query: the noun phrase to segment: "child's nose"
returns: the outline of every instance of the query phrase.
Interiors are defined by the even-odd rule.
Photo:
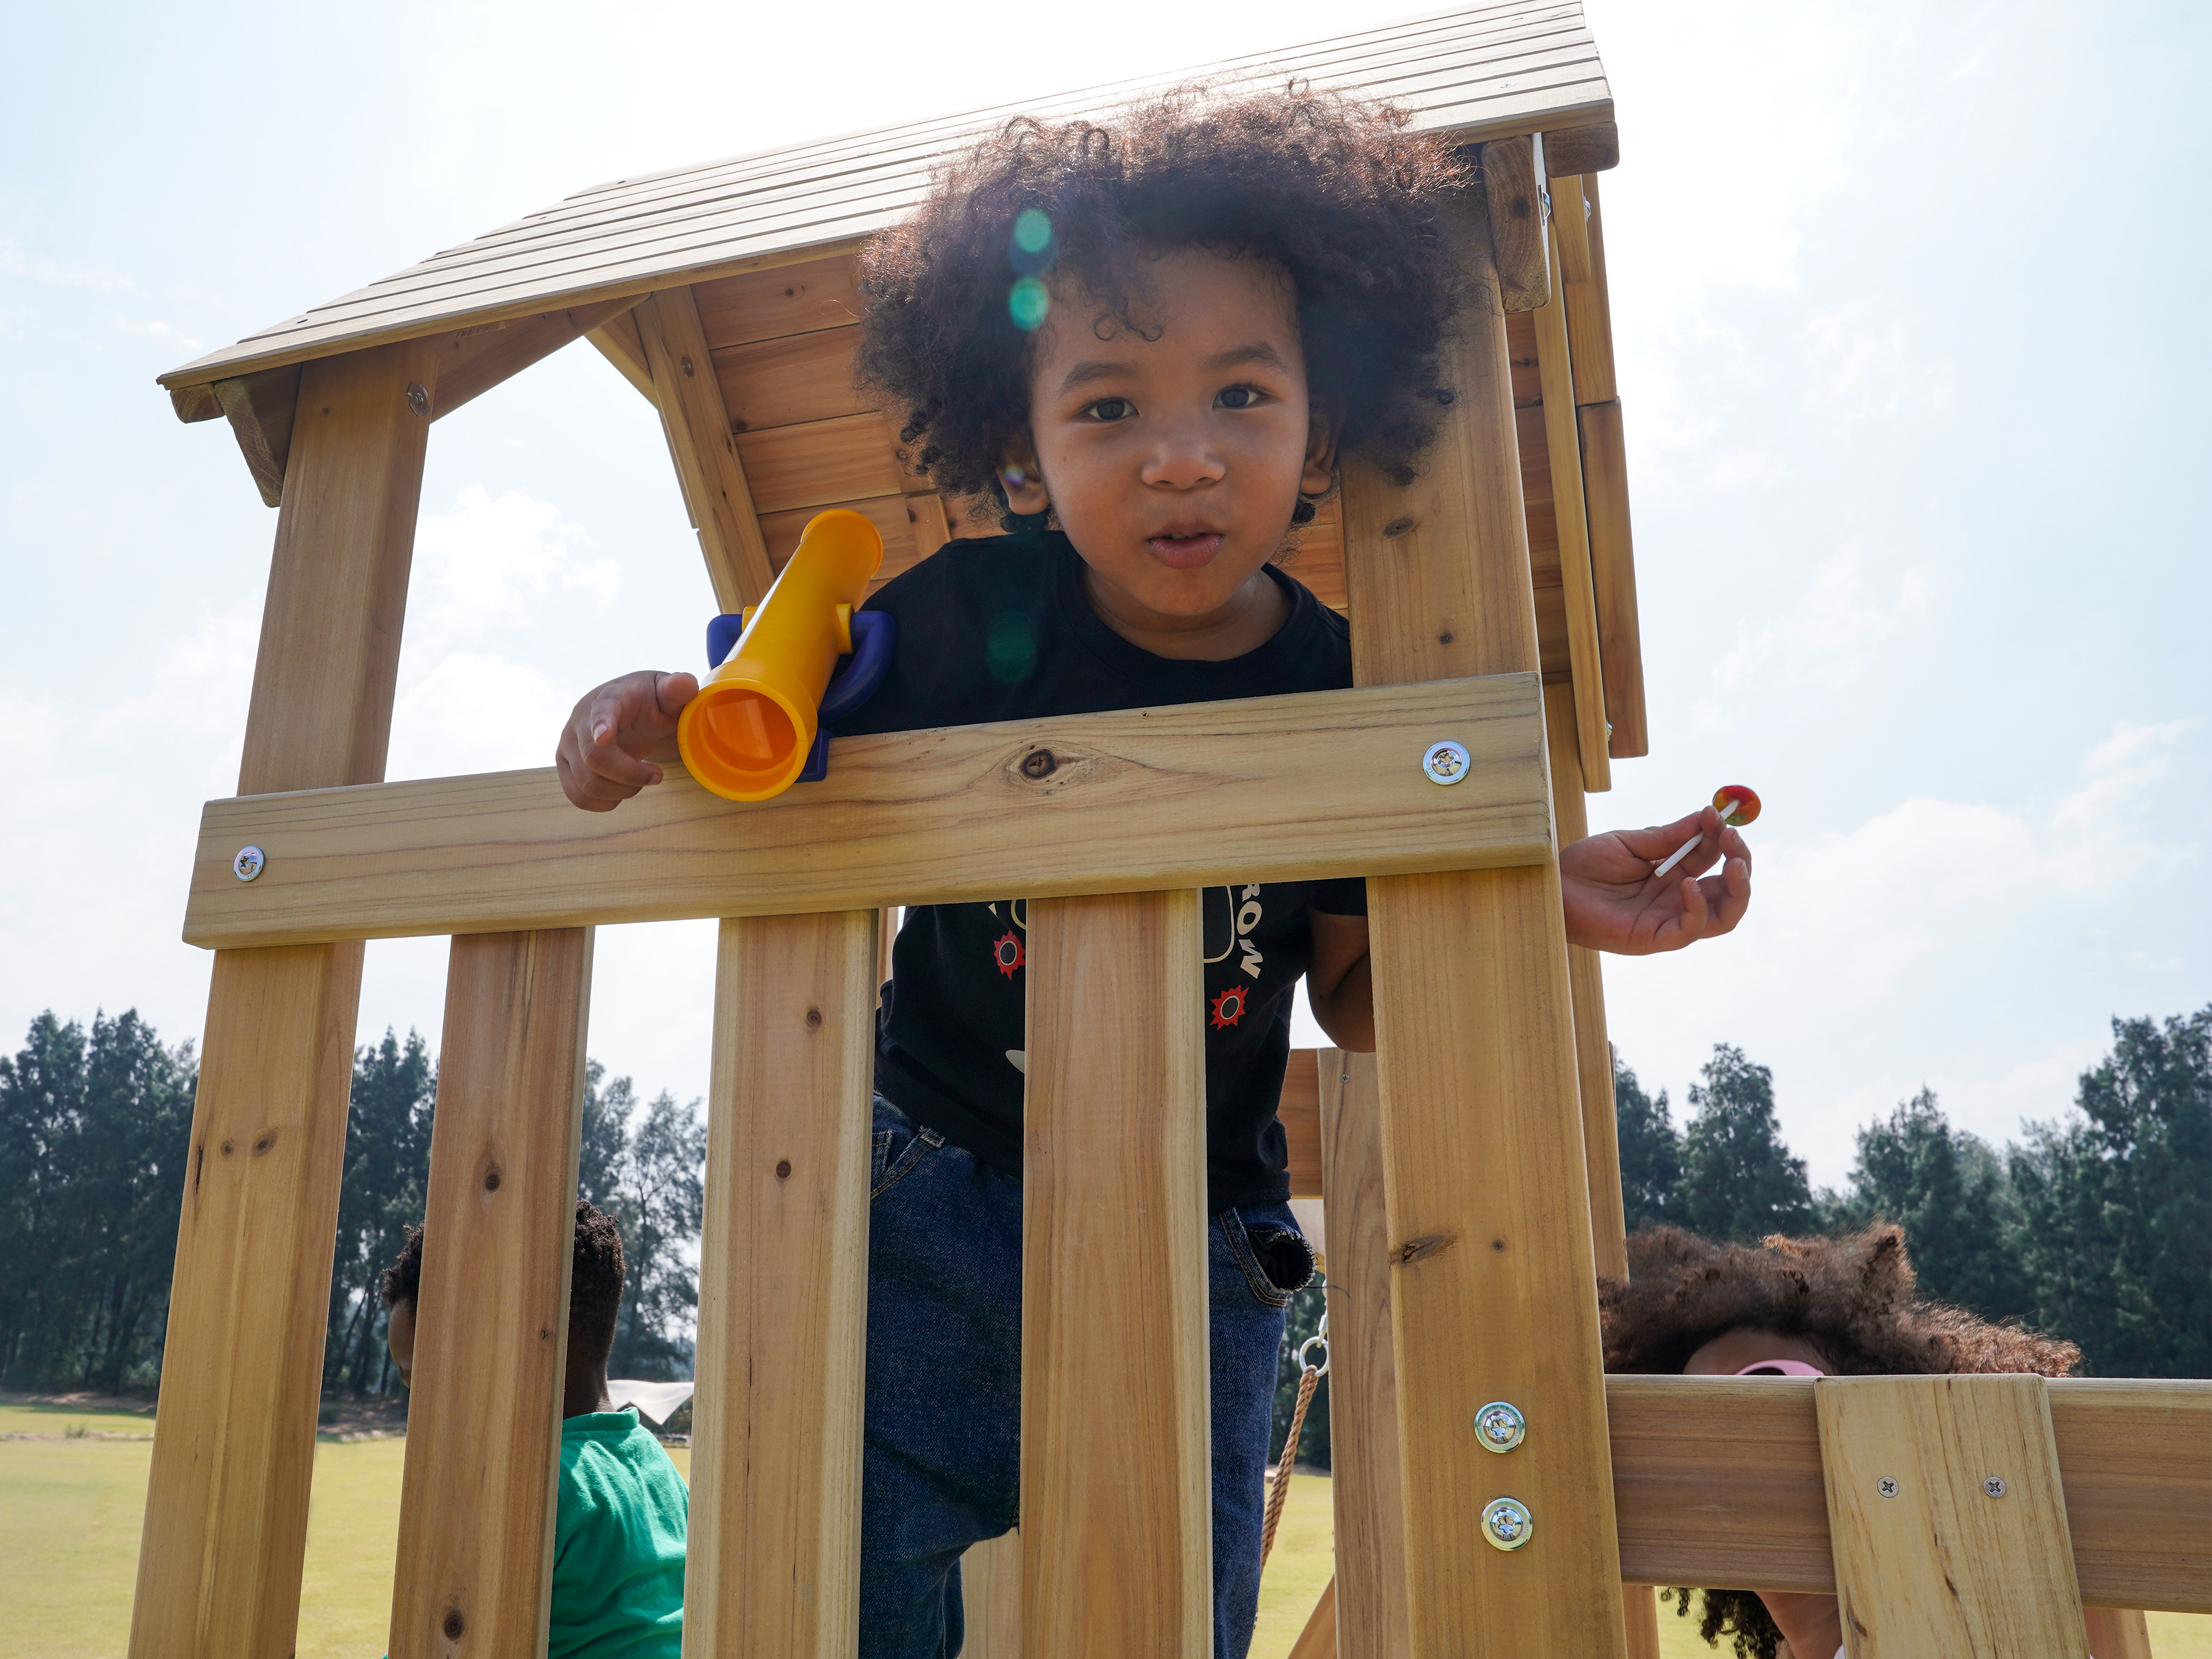
[[[1218,481],[1225,471],[1225,460],[1196,423],[1181,423],[1163,432],[1147,459],[1143,475],[1145,483],[1173,489],[1188,489]]]

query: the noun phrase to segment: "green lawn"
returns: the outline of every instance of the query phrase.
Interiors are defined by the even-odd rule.
[[[144,1434],[149,1415],[0,1405],[0,1434],[64,1434],[79,1425],[88,1437],[52,1440],[0,1440],[0,1607],[7,1610],[7,1652],[30,1659],[120,1659],[125,1647],[150,1442],[90,1439],[89,1433]],[[373,1659],[384,1650],[404,1443],[398,1440],[318,1443],[297,1659]],[[1255,1659],[1281,1659],[1302,1627],[1329,1573],[1330,1487],[1326,1477],[1295,1477],[1275,1549],[1263,1581]],[[2152,1614],[2153,1645],[2160,1659],[2212,1659],[2212,1618]],[[1662,1609],[1662,1649],[1668,1659],[1711,1659],[1689,1622]],[[672,1458],[688,1478],[689,1452],[676,1450]]]

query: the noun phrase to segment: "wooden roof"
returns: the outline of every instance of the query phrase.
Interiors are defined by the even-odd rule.
[[[1103,111],[1180,82],[1263,82],[1295,75],[1346,93],[1389,100],[1416,112],[1415,126],[1474,141],[1612,120],[1610,92],[1577,0],[1494,0],[1216,64],[1043,99],[1032,99],[600,185],[336,300],[280,322],[159,378],[165,387],[189,387],[364,346],[651,290],[680,276],[693,281],[776,265],[860,240],[891,224],[922,196],[937,159],[970,137],[1023,112],[1059,119]]]

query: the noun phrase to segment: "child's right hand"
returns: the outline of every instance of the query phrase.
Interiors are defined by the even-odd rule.
[[[561,735],[555,759],[563,792],[574,805],[586,811],[607,811],[664,777],[662,769],[645,757],[675,731],[681,711],[697,692],[698,682],[690,673],[641,671],[611,680],[585,695],[575,706]]]

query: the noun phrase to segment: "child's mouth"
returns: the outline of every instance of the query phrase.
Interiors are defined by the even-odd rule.
[[[1173,569],[1195,569],[1210,563],[1219,551],[1223,538],[1220,532],[1210,531],[1183,534],[1164,534],[1149,538],[1148,545],[1161,562]]]

